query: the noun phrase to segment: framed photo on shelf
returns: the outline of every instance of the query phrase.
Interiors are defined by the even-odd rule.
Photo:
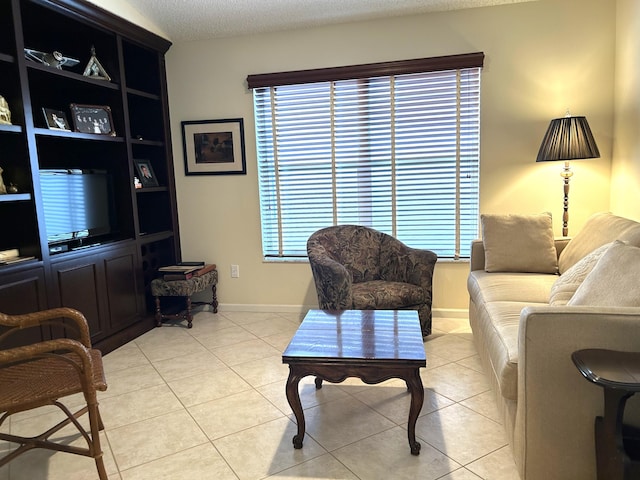
[[[113,124],[111,110],[109,106],[91,105],[84,105],[71,103],[70,108],[75,132],[96,134],[103,135],[116,136]]]
[[[213,175],[236,174],[246,174],[246,165],[243,118],[236,119],[185,121],[181,122],[183,137],[185,168],[185,175]]]
[[[159,186],[159,183],[151,165],[151,164],[148,160],[138,159],[134,159],[134,161],[139,177],[143,187],[155,187]]]
[[[46,124],[49,129],[54,130],[71,131],[69,125],[66,115],[63,111],[47,108],[43,108],[43,113],[45,118]]]

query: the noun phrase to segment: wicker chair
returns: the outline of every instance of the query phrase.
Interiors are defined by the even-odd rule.
[[[0,431],[0,439],[19,444],[17,448],[0,459],[0,467],[33,448],[43,448],[82,455],[94,458],[100,480],[107,480],[98,433],[103,427],[98,408],[97,390],[104,391],[107,387],[104,375],[101,352],[91,348],[88,326],[85,317],[78,311],[68,308],[58,308],[22,315],[13,316],[0,313],[0,428],[12,414],[48,405],[55,405],[63,411],[67,418],[37,437],[24,437]],[[57,443],[48,439],[70,423],[74,424],[87,443],[87,447]],[[25,328],[51,327],[51,332],[64,332],[79,339],[59,338],[32,343],[26,342]],[[82,392],[86,405],[74,414],[59,399]],[[88,412],[90,429],[86,431],[78,421],[78,417]]]
[[[431,334],[432,278],[438,255],[428,250],[411,248],[391,236],[367,227],[355,225],[342,225],[324,228],[313,233],[307,241],[307,251],[315,283],[320,309],[345,310],[412,309],[418,311],[423,338]]]

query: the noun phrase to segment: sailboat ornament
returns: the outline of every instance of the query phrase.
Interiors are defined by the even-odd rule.
[[[111,81],[111,77],[107,73],[97,58],[95,52],[95,47],[91,46],[91,57],[84,71],[83,75],[94,79],[98,79],[102,80]]]
[[[42,52],[34,49],[24,48],[25,56],[27,59],[47,65],[61,70],[63,66],[68,67],[72,67],[78,64],[79,60],[69,57],[64,56],[61,52],[57,51],[50,53]]]

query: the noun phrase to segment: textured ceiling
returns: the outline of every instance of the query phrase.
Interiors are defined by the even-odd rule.
[[[283,30],[396,16],[478,7],[517,3],[536,0],[124,0],[130,5],[166,33],[173,42],[232,36]]]

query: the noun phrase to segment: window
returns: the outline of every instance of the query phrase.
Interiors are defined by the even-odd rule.
[[[306,257],[306,240],[315,230],[331,225],[352,223],[368,226],[392,235],[412,247],[433,249],[442,259],[468,257],[470,244],[478,235],[480,75],[484,54],[472,54],[348,67],[249,76],[247,80],[254,95],[263,252],[265,257]]]

